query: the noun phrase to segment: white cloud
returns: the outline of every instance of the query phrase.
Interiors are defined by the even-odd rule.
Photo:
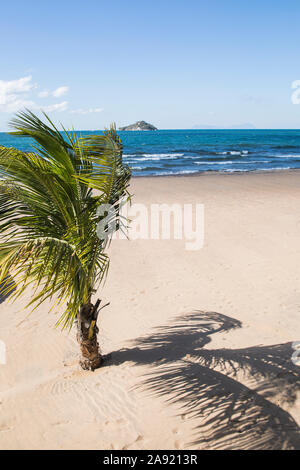
[[[47,90],[44,90],[38,93],[38,96],[41,98],[45,98],[50,96],[51,95],[55,97],[60,97],[64,95],[69,91],[69,87],[67,86],[63,86],[59,87],[51,92]]]
[[[44,107],[43,110],[46,112],[58,111],[59,112],[65,111],[68,107],[68,103],[67,101],[63,101],[65,102],[58,103]]]
[[[85,114],[94,113],[98,113],[103,111],[103,108],[87,108],[89,109],[77,108],[79,109],[70,110],[69,112],[73,114]]]
[[[8,81],[0,80],[0,112],[14,112],[23,107],[34,107],[35,103],[32,101],[27,99],[27,93],[37,86],[32,82],[32,76],[28,76],[15,80]]]
[[[45,90],[38,93],[38,95],[39,97],[44,98],[49,96],[49,91]]]
[[[21,99],[17,99],[10,103],[8,103],[4,105],[0,105],[0,112],[11,113],[15,113],[22,109],[23,108],[32,108],[30,109],[36,108],[37,105],[34,101]]]
[[[38,86],[32,82],[32,75],[27,76],[19,79],[8,81],[0,80],[0,112],[14,113],[23,108],[29,108],[34,110],[38,110],[42,109],[46,112],[62,112],[68,110],[68,101],[65,101],[44,106],[43,106],[31,99],[32,91]],[[55,97],[56,98],[60,97],[66,94],[69,90],[69,86],[61,86],[50,92],[49,90],[40,88],[37,94],[39,98]],[[85,115],[92,113],[99,113],[103,111],[103,108],[85,108],[71,109],[68,113]]]
[[[64,95],[69,91],[69,87],[67,86],[62,86],[58,88],[53,91],[52,94],[55,97],[60,97]]]
[[[10,94],[27,92],[36,86],[32,83],[32,76],[28,76],[16,80],[8,81],[0,80],[0,93],[9,95]]]

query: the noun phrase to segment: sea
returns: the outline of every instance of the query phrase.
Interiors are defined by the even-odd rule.
[[[243,172],[292,170],[300,168],[300,130],[160,130],[156,131],[119,131],[124,147],[124,161],[131,167],[134,176],[166,176],[203,173],[201,172],[222,172],[226,173]],[[32,141],[28,138],[12,136],[5,133],[0,133],[0,145],[17,148],[29,152],[32,148]],[[77,131],[83,136],[91,134],[101,134],[101,131]]]

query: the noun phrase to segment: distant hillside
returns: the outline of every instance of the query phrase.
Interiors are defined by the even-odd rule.
[[[154,126],[144,121],[138,121],[135,123],[127,126],[121,127],[119,127],[119,130],[122,131],[146,131],[150,130],[151,131],[156,130],[158,129]]]
[[[256,128],[253,124],[249,123],[243,123],[245,124],[241,124],[223,127],[222,126],[206,125],[196,125],[191,128],[194,129],[202,129],[206,130],[213,129],[229,129],[227,130],[234,129],[242,129],[240,130],[247,129],[256,129]]]

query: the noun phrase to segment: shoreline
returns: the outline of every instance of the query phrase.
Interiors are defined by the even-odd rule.
[[[144,178],[148,179],[151,178],[155,179],[160,178],[177,178],[175,177],[182,178],[199,177],[204,175],[206,176],[213,175],[211,176],[222,175],[220,176],[247,175],[282,174],[289,174],[296,173],[300,172],[300,168],[293,169],[280,169],[276,170],[272,169],[268,170],[252,170],[238,171],[238,170],[230,172],[231,171],[200,171],[192,173],[179,174],[155,175],[133,175],[132,180]]]

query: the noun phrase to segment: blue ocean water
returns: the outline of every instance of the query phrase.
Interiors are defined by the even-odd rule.
[[[209,171],[228,172],[239,172],[293,169],[300,168],[300,130],[163,130],[159,131],[120,131],[119,133],[124,145],[124,160],[131,166],[134,176],[165,175],[171,175],[190,174]],[[31,148],[31,139],[12,136],[0,132],[0,145],[17,147],[28,152]],[[101,134],[101,131],[81,131],[80,135]]]

